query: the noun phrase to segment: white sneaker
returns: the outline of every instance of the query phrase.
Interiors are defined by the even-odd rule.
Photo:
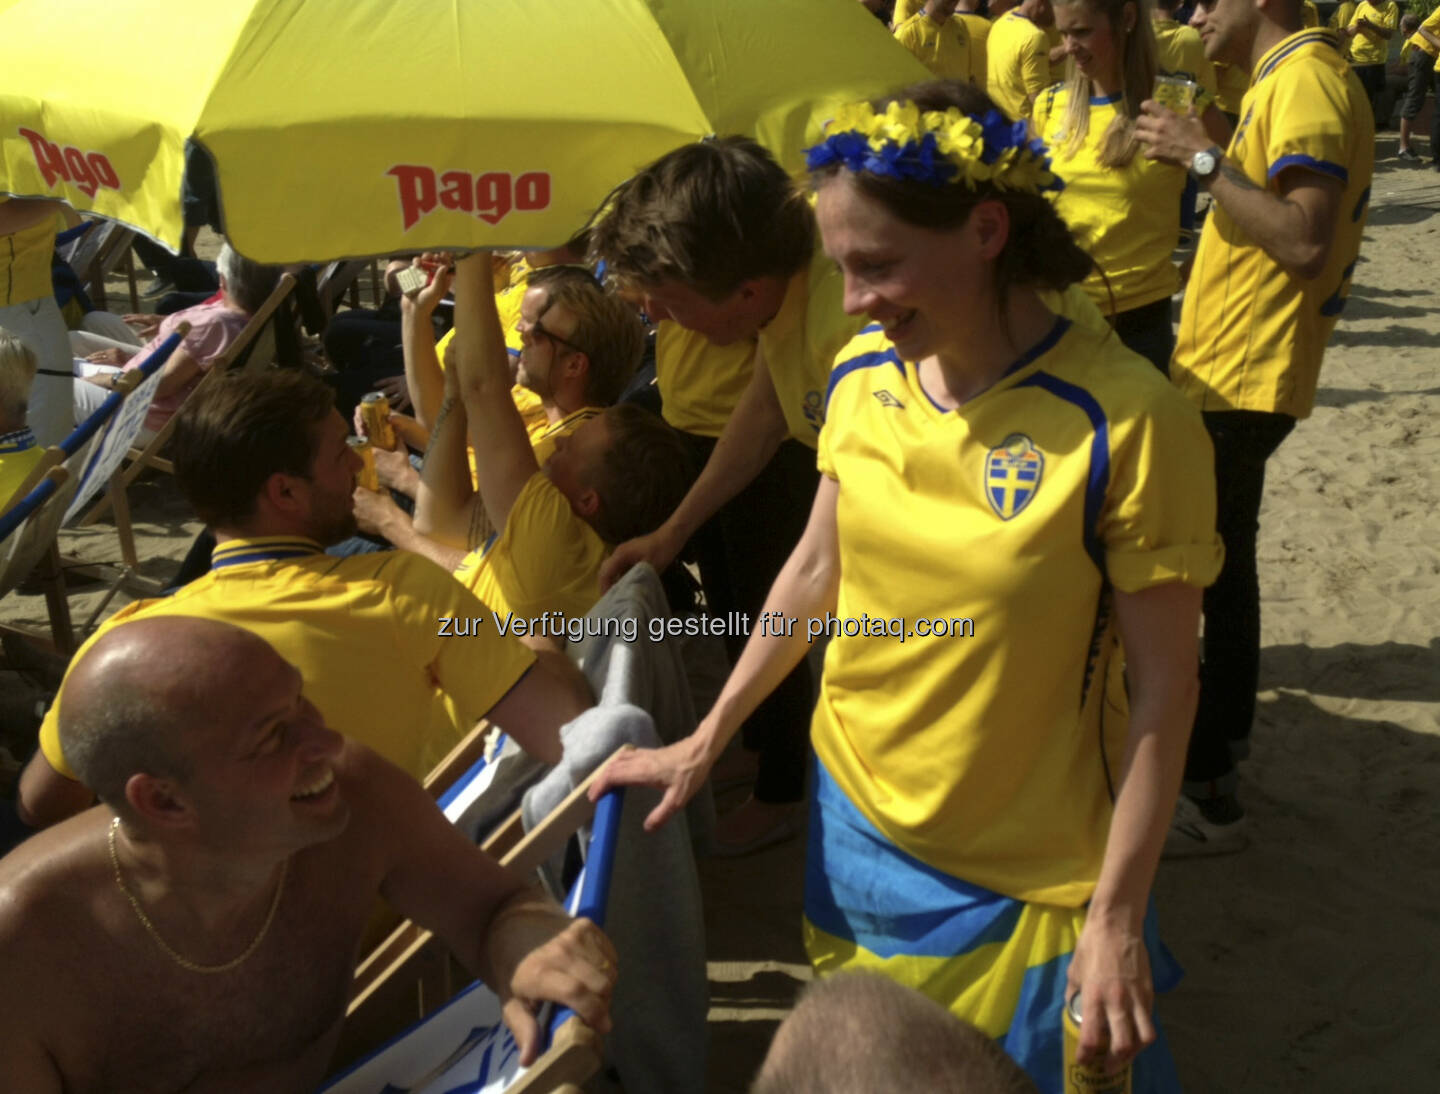
[[[1161,858],[1169,859],[1220,855],[1235,853],[1245,848],[1248,843],[1247,823],[1244,814],[1227,823],[1216,823],[1207,818],[1199,805],[1186,795],[1180,794]]]

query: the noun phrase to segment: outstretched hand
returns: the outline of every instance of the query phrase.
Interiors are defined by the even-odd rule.
[[[1082,993],[1081,1028],[1076,1062],[1093,1065],[1103,1061],[1107,1071],[1115,1072],[1157,1038],[1152,1016],[1154,999],[1151,969],[1141,930],[1134,926],[1108,923],[1097,916],[1088,918],[1079,938],[1067,975],[1065,1000]]]
[[[608,590],[634,566],[642,562],[649,562],[659,574],[669,566],[679,552],[679,545],[674,545],[662,526],[654,532],[620,543],[602,565],[598,575],[602,592]]]
[[[652,787],[663,791],[662,801],[645,817],[645,831],[655,831],[684,807],[694,796],[707,779],[713,762],[694,735],[670,745],[656,749],[628,749],[613,758],[603,767],[589,790],[590,800],[596,801],[609,790],[621,786],[635,785]]]

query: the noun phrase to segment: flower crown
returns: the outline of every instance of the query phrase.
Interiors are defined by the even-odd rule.
[[[1050,159],[1044,141],[1030,138],[1026,122],[1011,122],[994,108],[978,119],[955,108],[922,112],[916,103],[893,101],[879,114],[867,102],[842,106],[825,126],[825,140],[806,150],[808,170],[813,171],[837,164],[851,170],[939,186],[960,182],[972,188],[986,181],[998,188],[1036,193],[1062,190],[1064,183],[1050,170]]]

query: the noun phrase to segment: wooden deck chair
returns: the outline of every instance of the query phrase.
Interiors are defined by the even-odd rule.
[[[429,1012],[451,997],[457,986],[448,952],[433,934],[407,921],[397,928],[357,966],[347,1013],[346,1044],[362,1045],[378,1043],[386,1033]],[[586,794],[596,775],[591,775],[527,834],[518,808],[481,843],[482,850],[521,873],[530,874],[559,851],[576,831],[593,817],[594,807]]]
[[[148,442],[128,449],[124,466],[115,471],[105,495],[75,522],[80,527],[91,525],[113,506],[115,510],[115,521],[125,566],[133,570],[138,564],[126,492],[128,487],[145,468],[149,467],[173,474],[173,463],[159,455],[173,431],[177,415],[173,414]],[[294,278],[284,273],[266,301],[253,315],[233,344],[216,360],[187,397],[187,402],[222,373],[238,366],[247,370],[267,367],[273,359],[273,336],[267,354],[264,345],[257,343],[279,304],[294,287]]]
[[[93,226],[64,247],[59,248],[61,255],[84,284],[92,304],[102,310],[106,310],[106,294],[105,281],[108,274],[123,262],[125,266],[132,312],[139,312],[139,298],[136,273],[131,248],[137,234],[134,230],[116,222],[101,219],[88,222]]]
[[[561,1010],[542,1019],[550,1035],[549,1048],[531,1068],[518,1072],[518,1047],[500,1020],[499,1000],[483,984],[476,983],[322,1088],[325,1094],[369,1094],[381,1090],[444,1091],[465,1090],[535,1094],[573,1089],[596,1071],[602,1062],[600,1038],[569,1011]],[[612,791],[594,809],[594,822],[585,867],[567,897],[566,905],[571,914],[584,916],[603,926],[606,916],[610,876],[618,839],[623,791]]]

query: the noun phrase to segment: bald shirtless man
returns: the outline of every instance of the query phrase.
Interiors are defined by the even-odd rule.
[[[192,617],[139,620],[106,635],[72,671],[61,728],[66,754],[103,804],[35,836],[0,862],[0,1057],[4,1089],[36,1094],[103,1092],[311,1092],[325,1074],[339,1033],[363,929],[378,896],[440,936],[464,965],[498,991],[525,1063],[537,1056],[540,1034],[532,1011],[542,999],[568,1005],[600,1032],[606,1031],[616,957],[607,937],[589,921],[575,920],[478,850],[447,822],[412,777],[328,728],[302,693],[301,675],[260,638],[230,625]]]

